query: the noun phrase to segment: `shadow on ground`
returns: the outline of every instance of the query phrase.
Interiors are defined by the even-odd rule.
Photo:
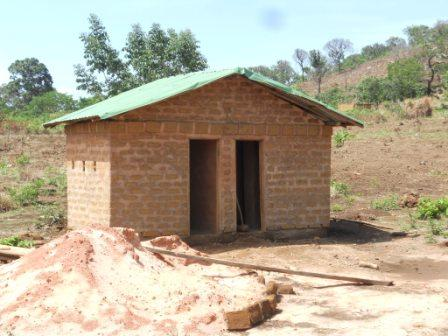
[[[288,231],[282,231],[282,235],[278,236],[269,232],[259,232],[237,233],[229,234],[216,237],[207,236],[202,239],[196,239],[189,241],[190,245],[194,246],[205,252],[209,252],[218,253],[245,248],[279,246],[317,244],[321,245],[334,244],[361,244],[385,242],[406,236],[402,233],[392,232],[384,228],[376,226],[366,222],[341,219],[331,219],[330,226],[325,236],[302,238],[298,238],[294,236],[288,238]]]

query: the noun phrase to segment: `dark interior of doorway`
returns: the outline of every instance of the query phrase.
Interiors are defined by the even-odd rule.
[[[260,200],[260,178],[259,155],[259,141],[236,141],[236,170],[237,208],[237,225],[238,231],[246,231],[261,230]]]
[[[190,232],[192,234],[215,233],[217,220],[217,140],[190,140]]]

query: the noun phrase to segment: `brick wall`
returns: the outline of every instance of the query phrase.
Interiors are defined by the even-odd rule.
[[[108,226],[110,222],[110,188],[111,184],[110,175],[110,142],[108,134],[101,133],[97,133],[91,124],[81,123],[83,124],[76,124],[66,128],[67,137],[66,156],[67,186],[68,210],[68,224],[72,227],[80,227],[86,225],[98,224]]]
[[[262,208],[262,226],[267,230],[319,227],[329,223],[329,196],[331,128],[300,109],[276,97],[267,89],[240,76],[233,76],[151,106],[144,107],[107,121],[93,123],[83,129],[89,131],[94,139],[103,134],[109,134],[110,156],[110,220],[110,226],[130,226],[151,236],[174,233],[185,235],[189,234],[189,138],[218,139],[219,162],[218,167],[218,233],[236,231],[235,139],[261,140]],[[80,130],[70,126],[69,139],[79,134]],[[88,147],[90,137],[78,137],[78,141],[84,141]],[[82,189],[82,181],[76,188]],[[101,185],[107,180],[103,178]],[[69,187],[75,188],[73,183]]]

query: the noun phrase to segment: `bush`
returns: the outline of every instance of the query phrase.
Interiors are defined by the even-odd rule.
[[[336,108],[338,107],[338,105],[346,101],[347,101],[347,97],[345,93],[340,89],[336,87],[328,90],[316,96],[317,99],[323,102]]]
[[[6,212],[11,210],[15,208],[15,205],[13,201],[10,196],[2,194],[0,194],[0,212]]]
[[[53,167],[50,167],[46,169],[46,182],[47,184],[56,188],[58,192],[62,194],[65,193],[67,186],[67,181],[65,172],[61,172],[57,169]]]
[[[355,136],[345,129],[344,129],[337,131],[333,136],[333,140],[337,148],[338,147],[342,147],[346,141],[353,138]]]
[[[34,245],[33,241],[29,240],[25,240],[20,238],[17,236],[10,236],[12,237],[1,238],[0,240],[0,244],[2,245],[13,246],[17,247],[30,248],[34,246]]]
[[[376,107],[387,98],[385,92],[387,84],[385,83],[385,79],[373,77],[369,77],[360,82],[356,88],[356,99],[358,103],[366,103],[375,105]]]
[[[340,195],[346,197],[348,197],[350,193],[350,189],[349,185],[343,182],[339,182],[335,180],[332,180],[330,186],[330,191],[332,196],[335,196]]]
[[[42,222],[39,226],[47,225],[48,226],[56,227],[60,229],[64,228],[65,227],[66,221],[66,216],[64,210],[57,206],[41,206],[40,209]]]
[[[415,58],[405,58],[388,65],[388,74],[387,78],[390,83],[390,90],[386,90],[388,100],[403,100],[407,98],[414,98],[422,96],[425,92],[425,88],[423,81],[425,74],[423,64]]]
[[[8,191],[9,195],[15,203],[21,206],[33,204],[37,202],[39,196],[39,192],[44,183],[42,179],[36,179],[22,186],[15,188],[9,188]]]
[[[371,207],[374,209],[387,211],[396,210],[400,208],[398,204],[398,196],[396,195],[392,195],[390,196],[375,200],[372,202]]]
[[[50,91],[41,95],[33,97],[33,98],[30,102],[24,109],[27,113],[34,115],[51,114],[61,112],[71,112],[76,109],[76,103],[71,96],[66,94],[55,91]]]
[[[417,214],[419,219],[434,219],[439,218],[443,215],[448,215],[448,198],[444,197],[437,200],[433,200],[430,198],[425,197],[420,199],[417,208]]]

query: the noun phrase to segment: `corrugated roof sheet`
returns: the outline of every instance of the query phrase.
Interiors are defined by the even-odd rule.
[[[318,116],[322,119],[326,118],[328,123],[332,123],[336,125],[350,125],[363,126],[362,122],[350,117],[311,97],[296,89],[290,87],[244,68],[236,68],[227,70],[213,71],[206,71],[196,72],[160,79],[122,93],[110,98],[95,104],[47,122],[44,126],[48,127],[66,123],[71,123],[83,120],[96,119],[107,119],[135,109],[144,106],[153,104],[185,92],[191,91],[225,77],[233,75],[242,75],[250,80],[271,88],[277,91],[291,102]]]

